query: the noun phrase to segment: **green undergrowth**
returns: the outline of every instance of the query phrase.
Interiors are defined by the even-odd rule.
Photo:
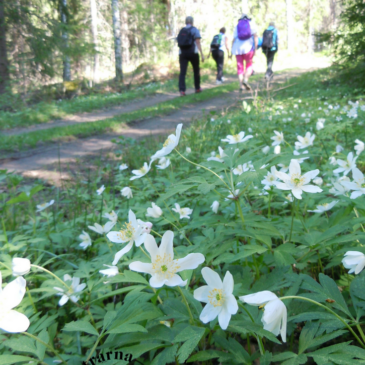
[[[80,137],[85,137],[93,135],[98,135],[110,131],[115,131],[121,128],[125,124],[133,121],[137,121],[154,117],[170,114],[178,110],[185,105],[192,103],[197,103],[221,96],[237,89],[237,82],[228,84],[205,90],[201,93],[188,95],[183,98],[176,98],[165,102],[159,103],[153,106],[138,110],[128,113],[124,113],[114,117],[94,122],[89,122],[60,127],[56,127],[42,130],[29,132],[25,134],[9,136],[0,136],[0,150],[5,151],[14,151],[23,150],[30,147],[36,147],[40,142],[45,143],[54,142],[65,138]],[[254,76],[253,79],[258,78],[258,76]]]
[[[131,90],[119,93],[101,93],[85,96],[81,96],[70,100],[66,99],[61,99],[57,101],[45,102],[41,102],[31,106],[23,108],[16,112],[0,111],[0,131],[15,128],[28,126],[45,123],[55,119],[60,119],[76,113],[89,112],[100,109],[107,108],[127,103],[131,101],[151,96],[157,93],[170,92],[176,90],[177,86],[177,79],[174,78],[165,82],[152,82],[146,85],[135,87]],[[207,82],[211,75],[202,75],[202,82]],[[187,76],[187,85],[192,84],[192,75]]]

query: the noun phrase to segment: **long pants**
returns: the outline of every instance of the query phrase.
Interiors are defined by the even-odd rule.
[[[220,50],[213,50],[212,52],[212,56],[216,63],[217,67],[217,79],[218,81],[222,81],[223,72],[224,60],[224,51]]]
[[[194,79],[195,89],[198,90],[200,89],[200,69],[199,65],[200,61],[199,54],[195,53],[183,53],[179,55],[180,70],[179,83],[179,90],[183,92],[187,91],[186,90],[186,86],[185,79],[188,65],[189,61],[192,65],[194,74]]]
[[[276,53],[276,49],[275,51],[268,50],[264,50],[266,51],[264,53],[267,59],[267,68],[266,75],[265,73],[266,78],[270,78],[273,74],[272,68],[275,54]]]

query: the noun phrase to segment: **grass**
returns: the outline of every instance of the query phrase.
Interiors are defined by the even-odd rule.
[[[185,105],[204,101],[221,96],[237,89],[237,82],[224,85],[215,88],[206,90],[202,93],[189,95],[183,98],[177,98],[142,109],[133,112],[121,114],[112,118],[94,122],[89,122],[59,127],[36,131],[29,132],[25,134],[9,136],[0,136],[0,142],[1,150],[6,152],[13,151],[23,150],[30,147],[36,147],[40,142],[45,143],[54,142],[61,139],[73,137],[86,137],[119,129],[127,123],[159,116],[170,114],[178,110]],[[258,76],[254,76],[253,79],[258,78]]]

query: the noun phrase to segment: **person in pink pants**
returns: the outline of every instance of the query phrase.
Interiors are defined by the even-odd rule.
[[[256,50],[258,46],[258,42],[257,29],[255,23],[249,18],[247,14],[243,14],[234,30],[231,55],[235,55],[237,63],[237,72],[240,84],[240,91],[244,90],[244,86],[247,90],[252,90],[248,82],[249,78],[252,74],[253,70],[252,66],[253,62],[253,58]]]

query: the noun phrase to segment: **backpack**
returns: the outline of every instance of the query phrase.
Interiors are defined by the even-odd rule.
[[[264,49],[271,50],[271,48],[275,46],[274,41],[274,30],[268,30],[268,29],[264,31],[263,35],[262,48]]]
[[[191,31],[192,27],[187,28],[185,27],[181,29],[177,37],[178,46],[179,46],[181,50],[190,50],[194,51],[195,44],[194,40],[195,41],[194,37]]]
[[[250,24],[249,20],[245,18],[240,20],[237,26],[237,31],[238,39],[241,40],[247,40],[251,38],[252,37]]]
[[[220,33],[219,35],[215,35],[213,38],[213,39],[211,43],[211,49],[214,50],[219,50],[221,43],[222,39],[222,35]]]

